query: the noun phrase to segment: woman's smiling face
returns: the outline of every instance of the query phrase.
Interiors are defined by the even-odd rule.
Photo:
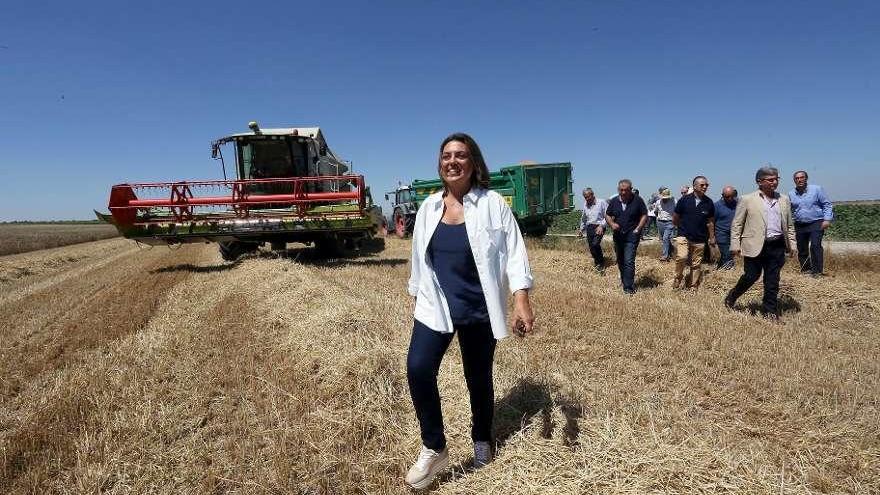
[[[440,175],[447,187],[465,190],[469,189],[474,171],[474,167],[471,158],[470,152],[466,144],[459,141],[451,141],[444,146],[441,153],[440,162]]]

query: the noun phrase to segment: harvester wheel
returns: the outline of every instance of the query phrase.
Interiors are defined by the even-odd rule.
[[[241,255],[256,251],[260,245],[256,243],[237,241],[231,241],[227,242],[219,242],[219,251],[222,258],[226,261],[236,261]]]
[[[314,250],[319,256],[328,257],[337,257],[341,255],[343,251],[342,241],[335,238],[322,238],[324,239],[319,239],[314,242]]]

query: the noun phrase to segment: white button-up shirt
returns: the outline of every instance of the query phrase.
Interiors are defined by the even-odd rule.
[[[592,206],[587,205],[586,201],[584,202],[584,206],[582,214],[580,227],[582,231],[585,231],[588,225],[599,225],[605,228],[607,223],[605,217],[607,206],[607,202],[596,197]]]
[[[486,304],[494,337],[500,339],[509,336],[506,322],[507,294],[522,289],[529,289],[534,285],[523,239],[513,213],[501,195],[493,191],[473,187],[463,199],[465,226]],[[453,324],[446,298],[427,256],[428,246],[444,211],[443,191],[429,195],[421,205],[415,219],[412,247],[411,274],[408,285],[409,294],[416,297],[414,317],[429,328],[442,333],[453,333]]]
[[[759,193],[764,203],[764,210],[766,218],[766,225],[765,238],[769,239],[781,237],[783,235],[782,226],[782,217],[779,205],[779,198],[776,196],[769,198],[762,193]]]

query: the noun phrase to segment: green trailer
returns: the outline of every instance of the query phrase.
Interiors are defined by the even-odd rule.
[[[574,207],[574,200],[572,192],[571,162],[539,164],[520,164],[503,167],[499,171],[490,173],[489,188],[499,193],[504,197],[517,219],[523,234],[531,236],[541,236],[545,235],[555,216],[573,211]],[[420,204],[430,194],[442,189],[442,182],[439,178],[430,180],[414,180],[409,188],[414,192],[415,203]]]

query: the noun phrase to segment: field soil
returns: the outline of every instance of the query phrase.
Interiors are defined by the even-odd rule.
[[[222,262],[213,244],[141,250],[131,241],[112,239],[0,258],[0,493],[409,493],[401,480],[421,445],[406,383],[405,358],[412,322],[412,302],[406,291],[410,242],[388,238],[385,251],[322,261],[306,248],[291,248],[284,257],[264,251],[234,263]],[[538,319],[535,335],[499,342],[495,367],[497,459],[483,470],[471,470],[470,413],[457,345],[451,346],[439,375],[452,467],[430,490],[441,494],[718,493],[880,493],[880,263],[875,255],[834,255],[827,263],[830,276],[818,280],[795,273],[791,261],[782,274],[783,327],[754,315],[760,296],[758,286],[743,297],[734,313],[720,303],[740,271],[710,272],[700,291],[672,292],[672,265],[656,261],[656,246],[643,245],[637,264],[637,295],[623,295],[614,266],[602,277],[591,270],[580,243],[562,239],[530,244],[529,254],[536,280],[533,302]]]

